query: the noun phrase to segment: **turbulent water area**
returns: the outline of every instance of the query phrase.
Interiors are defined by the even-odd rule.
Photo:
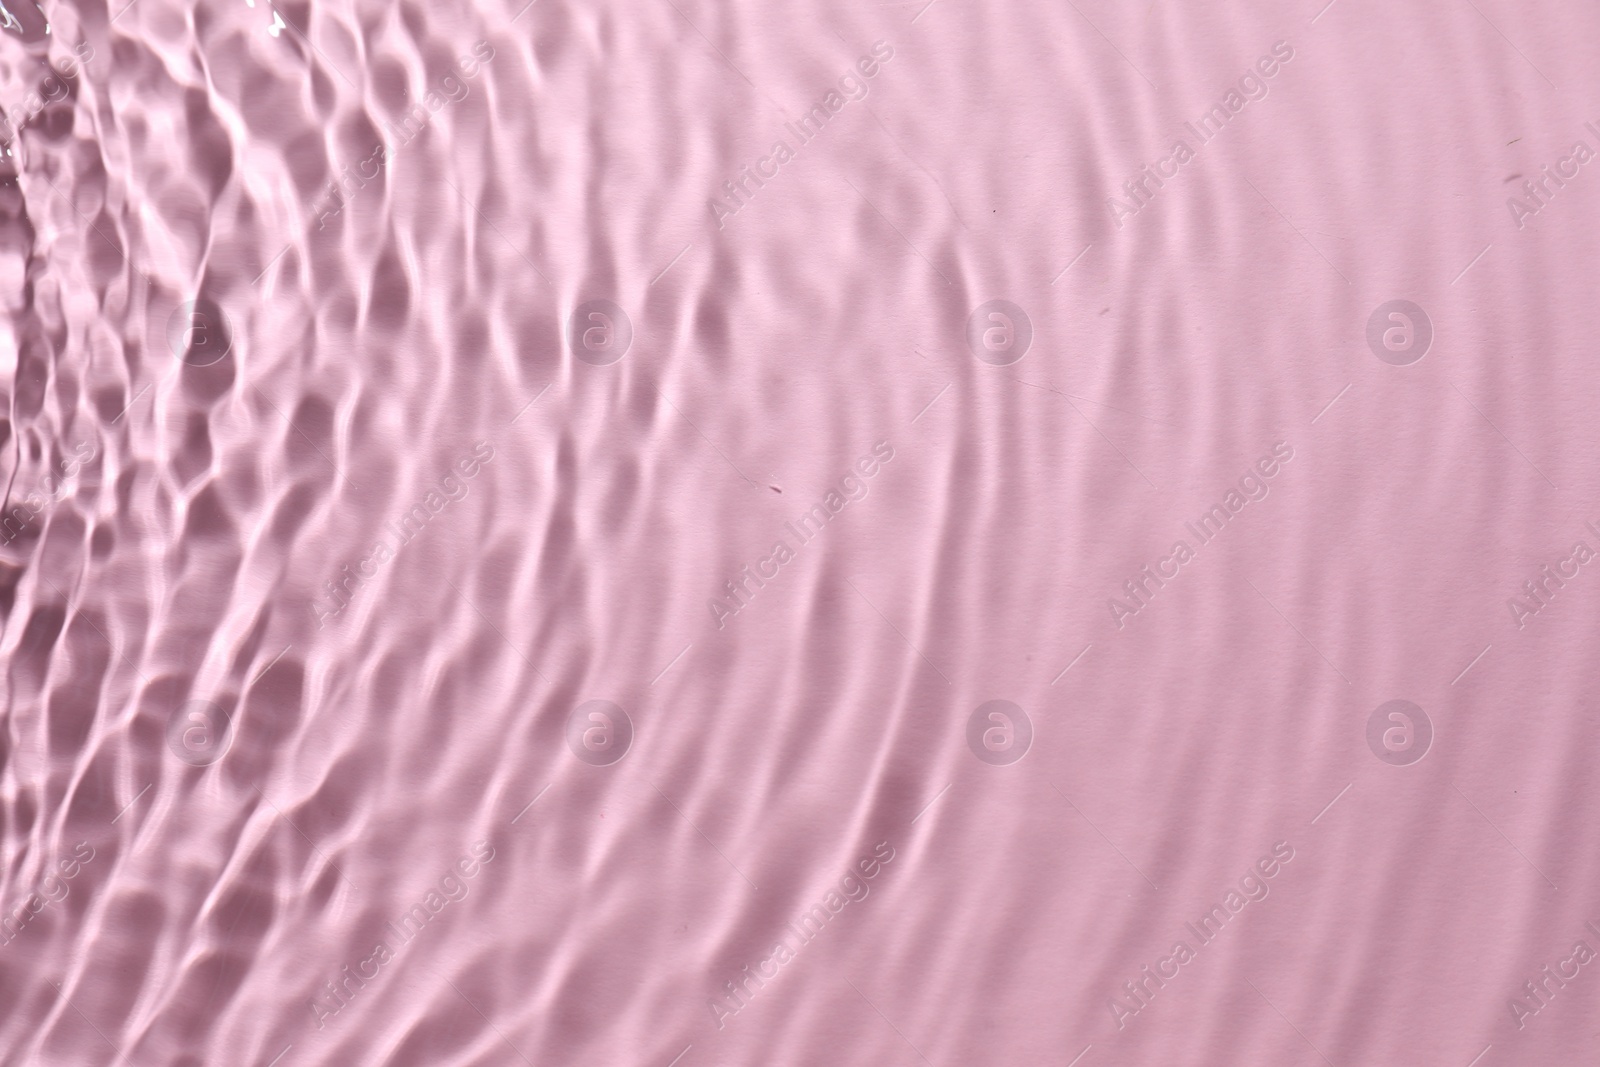
[[[1600,9],[1556,0],[904,2],[249,0],[3,0],[0,37],[0,1067],[1071,1065],[1562,1067],[1600,1058],[1599,708],[1600,514],[1595,230],[1600,211]]]

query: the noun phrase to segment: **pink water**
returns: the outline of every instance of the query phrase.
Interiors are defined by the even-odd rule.
[[[1293,3],[607,3],[8,3],[0,38],[0,286],[6,495],[0,551],[5,717],[0,750],[0,1065],[1055,1065],[1576,1065],[1600,1063],[1600,791],[1596,787],[1600,503],[1595,222],[1600,218],[1600,10],[1552,0]]]

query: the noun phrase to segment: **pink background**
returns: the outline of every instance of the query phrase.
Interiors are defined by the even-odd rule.
[[[1600,552],[1594,276],[1600,164],[1588,163],[1520,226],[1506,202],[1581,142],[1600,151],[1600,11],[1549,0],[1394,3],[802,3],[262,4],[52,6],[50,30],[0,31],[0,105],[15,124],[47,72],[82,41],[94,54],[13,144],[0,209],[8,514],[85,441],[92,454],[0,549],[6,730],[0,736],[0,907],[15,916],[81,841],[92,854],[0,949],[0,1061],[9,1064],[775,1065],[1588,1064],[1600,1055],[1600,963],[1585,964],[1533,1015],[1525,984],[1600,941],[1594,565],[1519,624],[1507,602],[1582,542]],[[1033,336],[1020,361],[994,366],[968,348],[968,316],[991,299],[1023,309]],[[1421,306],[1433,330],[1421,360],[1392,366],[1368,347],[1368,317],[1394,299]],[[1421,707],[1433,731],[1423,759],[1394,766],[1368,745],[1368,718],[1397,698]],[[967,746],[968,718],[993,699],[1022,708],[1033,735],[1020,761],[994,765]],[[1208,545],[1185,530],[1279,444],[1293,454]],[[1293,55],[1211,141],[1185,131],[1281,41]],[[587,361],[571,317],[595,299],[620,307],[633,333],[620,360]],[[1277,846],[1292,856],[1206,946],[1187,930]],[[633,728],[621,759],[586,763],[574,708],[610,700]],[[190,299],[232,338],[218,362],[173,358],[168,327]],[[1183,137],[1195,153],[1120,227],[1106,201]],[[880,42],[878,69],[805,145],[789,130]],[[1184,539],[1195,554],[1119,627],[1108,603]],[[735,212],[709,204],[782,138],[793,153]],[[731,617],[708,606],[782,539],[790,554]],[[1134,1015],[1126,988],[1183,940],[1196,952]],[[805,544],[785,527],[840,486],[851,499]],[[375,169],[329,217],[328,185],[347,167]],[[879,845],[877,868],[828,913],[829,893]],[[194,699],[226,714],[224,735],[182,725]],[[746,966],[766,973],[736,1013],[724,995]],[[788,927],[818,903],[832,918],[807,942]],[[420,904],[429,921],[403,945],[387,928]]]

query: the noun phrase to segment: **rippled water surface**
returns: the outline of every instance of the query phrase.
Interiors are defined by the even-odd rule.
[[[367,2],[7,2],[0,37],[0,449],[6,498],[0,518],[0,1065],[618,1065],[1581,1065],[1600,1059],[1600,877],[1595,622],[1600,596],[1594,225],[1600,217],[1600,11],[1554,0],[1069,3]]]

